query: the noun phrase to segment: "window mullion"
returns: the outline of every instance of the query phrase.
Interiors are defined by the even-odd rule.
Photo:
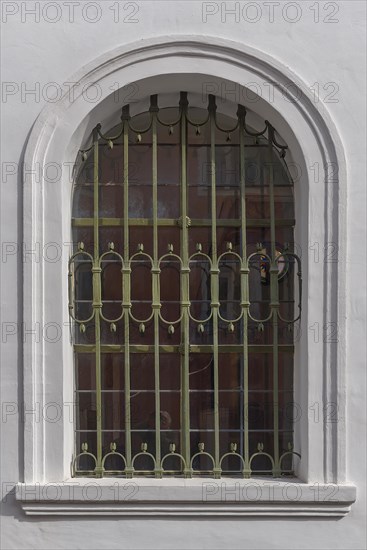
[[[155,473],[155,477],[162,477],[161,454],[160,419],[160,393],[159,338],[159,311],[161,306],[160,301],[159,278],[160,268],[159,270],[158,247],[158,197],[157,138],[157,114],[158,110],[157,99],[157,95],[151,96],[150,112],[152,119],[152,193],[153,225],[153,256],[152,279],[152,305],[154,312],[154,368],[155,390],[155,458],[156,462]]]
[[[102,459],[102,405],[101,382],[101,341],[100,318],[100,313],[102,305],[101,298],[101,271],[99,253],[99,154],[98,133],[101,125],[97,125],[93,132],[93,204],[94,212],[93,223],[94,245],[93,266],[92,270],[93,274],[93,305],[95,325],[95,352],[96,374],[96,408],[97,452],[97,459],[95,471],[96,476],[100,478],[103,474]]]
[[[245,109],[239,105],[238,107],[239,129],[240,157],[240,178],[241,214],[241,255],[242,259],[241,272],[241,299],[243,330],[243,357],[242,361],[243,371],[243,391],[244,395],[243,404],[243,423],[244,429],[243,433],[244,439],[243,449],[244,457],[244,468],[243,473],[244,477],[249,478],[251,474],[249,459],[249,399],[248,376],[248,320],[249,298],[249,280],[248,282],[249,271],[247,259],[246,216],[246,187],[245,164],[245,144],[244,135]]]
[[[267,161],[268,165],[269,190],[270,212],[271,259],[270,274],[270,296],[271,300],[270,305],[272,309],[273,341],[273,422],[274,436],[273,477],[279,477],[281,473],[279,461],[279,416],[278,373],[279,369],[278,360],[279,355],[278,351],[278,311],[279,307],[278,290],[278,268],[276,254],[275,214],[274,193],[274,187],[273,152],[274,130],[272,126],[268,123],[268,157]]]
[[[125,344],[124,355],[125,399],[125,451],[126,465],[125,469],[127,477],[132,477],[133,472],[132,461],[131,438],[131,395],[130,388],[131,384],[130,379],[130,311],[131,307],[130,284],[131,270],[129,256],[129,157],[129,147],[128,143],[129,133],[129,129],[128,122],[130,118],[128,105],[123,111],[122,117],[123,125],[123,176],[124,194],[123,198],[124,202],[124,217],[123,221],[124,227],[124,256],[123,279],[123,296],[124,318],[124,340]]]
[[[181,240],[181,256],[182,264],[181,295],[182,317],[181,340],[182,344],[181,367],[181,403],[182,425],[181,424],[183,447],[182,454],[185,460],[186,466],[185,477],[190,476],[190,421],[189,388],[189,353],[190,349],[189,340],[189,277],[188,235],[187,214],[187,110],[188,102],[186,93],[182,92],[180,97],[181,123],[181,217],[182,221]]]
[[[215,478],[219,478],[221,474],[220,461],[219,421],[219,391],[218,354],[218,311],[219,303],[218,278],[219,274],[217,252],[217,237],[216,232],[217,228],[216,209],[216,164],[215,155],[216,109],[215,96],[209,94],[209,101],[210,137],[210,162],[211,184],[211,208],[212,230],[211,240],[212,248],[211,287],[211,303],[213,323],[213,357],[214,379],[214,435],[215,439],[214,444],[214,464],[213,472]]]

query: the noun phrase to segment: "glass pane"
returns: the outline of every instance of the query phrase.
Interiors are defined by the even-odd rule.
[[[216,148],[216,182],[217,186],[216,191],[216,206],[217,218],[222,219],[238,219],[240,216],[240,193],[239,156],[239,149],[232,144],[218,145]]]
[[[76,430],[96,430],[96,392],[77,392],[76,397]]]
[[[222,390],[241,390],[243,387],[243,358],[242,354],[232,353],[219,353],[218,369],[219,381],[219,388]]]
[[[99,183],[104,186],[106,184],[112,185],[117,184],[122,184],[123,180],[123,152],[122,141],[121,140],[113,142],[113,148],[111,149],[106,142],[100,142],[99,147],[99,157],[98,161],[99,167]],[[109,131],[108,135],[113,136],[118,134],[121,130],[121,126]],[[89,177],[92,181],[93,176]]]
[[[124,367],[124,354],[122,353],[115,354],[111,353],[102,353],[101,356],[101,369],[102,377],[101,375],[102,390],[116,390],[120,391],[124,390],[124,382],[125,378]]]
[[[75,357],[77,373],[76,380],[76,390],[95,390],[95,384],[96,380],[95,373],[95,354],[89,353],[76,353]]]
[[[250,430],[269,430],[273,429],[273,392],[249,392],[248,419]]]
[[[76,448],[76,455],[82,452],[81,448],[83,443],[87,443],[88,448],[88,452],[96,456],[97,448],[97,436],[96,432],[90,432],[76,431],[76,442],[75,440]],[[96,466],[95,460],[91,456],[82,454],[78,459],[76,464],[76,468],[82,470],[89,470],[93,471]]]
[[[99,217],[122,218],[123,216],[123,186],[118,184],[107,183],[105,184],[100,184],[99,189]]]
[[[242,256],[241,245],[241,231],[240,227],[217,227],[217,251],[218,255],[219,255],[227,251],[228,243],[231,243],[233,251]]]
[[[211,227],[198,227],[190,226],[188,231],[189,243],[189,257],[197,252],[197,244],[201,244],[202,250],[204,254],[210,255],[212,250],[211,243]]]
[[[129,146],[129,217],[134,218],[152,218],[152,151],[151,144],[147,143],[149,136],[144,135],[144,142],[138,143],[131,143]]]
[[[204,444],[204,452],[212,455],[213,457],[214,451],[214,432],[196,431],[190,431],[190,441],[191,451],[192,455],[193,455],[199,452],[198,445],[200,444]],[[208,456],[204,454],[201,453],[194,459],[193,464],[193,469],[201,471],[212,471],[214,467],[213,460]]]
[[[122,264],[120,261],[116,261],[116,256],[111,254],[105,257],[104,261],[101,264],[102,271],[101,276],[101,292],[103,305],[102,310],[102,314],[108,319],[117,319],[122,313],[122,308],[121,303],[123,299],[123,277],[121,272]]]
[[[158,168],[158,218],[178,218],[180,215],[180,146],[168,143],[160,143],[158,146],[157,160]]]
[[[147,319],[151,315],[152,295],[152,286],[151,265],[151,261],[143,255],[137,255],[131,263],[131,291],[132,313],[135,318],[141,320]]]
[[[181,307],[180,303],[181,293],[181,262],[175,258],[165,257],[160,263],[160,299],[162,306],[160,312],[163,319],[169,323],[174,322],[179,320],[181,313]]]
[[[148,391],[146,390],[154,391],[154,354],[142,354],[132,353],[130,356],[130,365],[131,387],[132,390],[141,390]]]
[[[210,429],[214,429],[214,395],[212,391],[202,392],[194,392],[190,391],[190,423],[191,429],[205,430]]]
[[[153,256],[153,226],[130,226],[129,231],[129,243],[130,257],[138,251],[138,245],[141,244],[143,245],[143,249],[146,254]]]
[[[77,252],[78,248],[78,243],[83,242],[85,251],[93,255],[93,248],[94,244],[93,229],[92,227],[73,227],[73,253]]]
[[[189,357],[189,380],[190,390],[210,390],[214,389],[213,373],[214,363],[213,354],[203,354],[191,353]]]
[[[210,313],[211,288],[210,285],[210,263],[203,255],[198,255],[191,259],[189,266],[190,268],[189,280],[190,284],[189,293],[191,306],[190,307],[190,311],[193,318],[199,320],[203,320],[209,317]]]
[[[130,399],[131,401],[131,425],[133,430],[137,430],[144,432],[153,430],[155,426],[155,395],[154,391],[142,390],[131,391]]]
[[[248,377],[249,391],[262,390],[272,391],[273,387],[273,357],[272,353],[248,353]]]
[[[243,411],[243,405],[242,396],[241,392],[229,392],[219,391],[219,425],[221,430],[226,430],[241,429],[242,425],[242,418],[241,411]]]
[[[240,301],[241,297],[241,275],[240,271],[241,267],[239,259],[231,254],[225,254],[219,262],[219,298],[220,306],[219,311],[222,318],[229,321],[235,320],[240,315],[241,311]]]
[[[74,190],[73,201],[73,205],[72,216],[77,218],[84,217],[93,217],[93,187],[84,185],[75,185]]]
[[[200,145],[193,141],[187,146],[187,173],[188,195],[188,214],[190,218],[207,219],[211,219],[211,175],[210,148],[205,145]]]
[[[158,256],[161,257],[169,252],[169,245],[173,246],[172,252],[177,255],[181,257],[180,243],[181,233],[181,229],[178,227],[158,227]]]
[[[174,353],[162,353],[160,356],[160,386],[161,390],[180,390],[181,384],[181,355]]]
[[[124,426],[125,412],[125,399],[124,392],[110,391],[102,391],[102,425],[104,430],[120,430]]]
[[[100,227],[99,232],[99,244],[100,254],[109,251],[109,243],[113,242],[114,244],[115,251],[123,255],[123,227]]]

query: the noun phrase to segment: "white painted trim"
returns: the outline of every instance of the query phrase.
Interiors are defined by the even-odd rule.
[[[63,178],[52,198],[43,178],[25,173],[31,167],[43,167],[57,158],[70,162],[87,132],[88,125],[96,123],[94,106],[83,101],[80,91],[86,83],[95,82],[108,91],[108,84],[117,80],[121,86],[156,75],[178,72],[202,73],[203,69],[214,78],[228,78],[244,87],[248,77],[275,84],[274,104],[261,101],[261,108],[286,128],[294,128],[295,142],[305,166],[316,160],[325,166],[337,166],[339,178],[331,183],[322,185],[324,174],[318,187],[310,182],[307,173],[303,176],[305,184],[309,185],[307,205],[307,237],[320,243],[335,242],[346,255],[346,165],[342,143],[334,124],[322,103],[314,103],[305,83],[292,71],[270,56],[241,44],[213,37],[169,36],[126,45],[97,59],[68,80],[75,83],[72,96],[66,92],[57,104],[48,105],[43,109],[32,130],[25,153],[24,196],[24,243],[29,250],[37,241],[42,249],[46,234],[51,241],[54,236],[66,235],[70,217]],[[345,387],[345,315],[346,303],[345,280],[345,262],[311,266],[305,257],[306,271],[307,306],[305,310],[306,328],[302,358],[306,370],[307,393],[302,421],[303,461],[308,467],[299,473],[304,479],[340,483],[346,479]],[[26,410],[32,410],[34,405],[67,400],[71,381],[63,374],[70,356],[68,338],[64,335],[59,347],[29,339],[24,343],[24,398]],[[65,454],[67,423],[52,425],[34,415],[27,415],[24,424],[25,481],[28,483],[67,478],[71,457]],[[58,269],[42,262],[24,263],[24,326],[43,326],[51,311],[67,315],[65,288],[66,261]],[[322,325],[331,319],[339,323],[339,345],[324,342],[317,351],[307,334],[308,323],[317,320]],[[335,423],[326,422],[322,414],[319,423],[311,422],[309,406],[317,398],[321,410],[326,403],[335,403],[338,408],[339,421]],[[51,307],[49,303],[55,295],[55,286],[61,290]]]
[[[303,484],[293,480],[275,482],[262,480],[200,480],[170,479],[160,480],[159,490],[154,481],[148,479],[132,480],[111,479],[101,481],[76,479],[60,484],[33,485],[17,484],[16,497],[26,515],[59,516],[138,516],[151,517],[161,516],[180,517],[189,516],[224,517],[231,518],[247,516],[304,517],[320,516],[333,518],[345,516],[356,498],[356,488],[352,485],[341,485]]]

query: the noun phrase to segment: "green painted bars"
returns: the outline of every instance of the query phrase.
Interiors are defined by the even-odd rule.
[[[158,109],[158,96],[151,96],[149,111],[131,118],[128,105],[122,109],[121,124],[105,136],[98,124],[93,131],[91,146],[81,150],[73,200],[73,239],[77,245],[69,264],[69,311],[74,323],[76,419],[76,454],[73,460],[73,476],[126,476],[205,475],[218,478],[226,474],[247,477],[257,474],[279,476],[294,473],[294,460],[301,455],[293,450],[293,355],[301,311],[301,265],[293,240],[294,217],[293,184],[284,159],[287,149],[267,120],[263,131],[255,131],[246,124],[247,109],[239,104],[235,119],[218,113],[215,96],[208,96],[208,110],[189,107],[187,92],[181,92],[178,107]]]

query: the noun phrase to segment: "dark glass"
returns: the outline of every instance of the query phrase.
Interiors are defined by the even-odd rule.
[[[96,385],[95,366],[95,354],[91,353],[75,353],[76,369],[76,390],[95,390]]]
[[[242,354],[234,353],[219,353],[218,369],[219,381],[219,386],[221,390],[235,390],[239,391],[243,389],[243,358]]]
[[[99,147],[99,184],[103,186],[106,184],[109,185],[123,184],[123,168],[124,162],[122,141],[121,138],[119,140],[114,142],[112,150],[106,142],[100,142]],[[108,132],[108,135],[117,135],[121,129],[121,127],[117,127]],[[89,180],[91,178],[88,172]],[[89,173],[90,168],[88,170]]]
[[[120,430],[124,426],[125,422],[125,397],[124,392],[118,391],[102,391],[102,426],[104,430]]]
[[[124,353],[102,353],[101,356],[101,369],[102,377],[101,375],[102,390],[106,390],[123,391],[125,386],[124,357]]]
[[[93,198],[94,194],[93,190],[93,186],[89,185],[82,184],[74,185],[73,205],[72,216],[76,218],[87,217],[93,217]]]
[[[97,436],[96,432],[90,432],[76,431],[75,438],[76,450],[76,454],[82,453],[78,459],[75,465],[77,469],[82,470],[89,470],[93,471],[96,465],[95,460],[91,456],[83,454],[81,448],[83,443],[87,443],[88,448],[88,452],[96,456],[97,450]]]
[[[151,145],[146,143],[147,136],[144,136],[141,143],[134,143],[129,146],[129,218],[152,218],[153,213],[152,202],[152,149]]]
[[[96,417],[96,392],[76,392],[76,430],[96,430],[97,424]]]
[[[189,357],[189,382],[190,390],[196,391],[205,390],[214,390],[214,359],[212,354],[191,353]]]
[[[78,251],[78,243],[83,242],[85,251],[93,256],[94,248],[93,250],[94,244],[93,227],[73,227],[73,235],[72,252],[75,253]]]
[[[129,231],[129,253],[130,257],[134,255],[138,250],[138,245],[142,244],[145,253],[153,257],[153,226],[130,226]]]
[[[189,286],[189,293],[191,306],[190,307],[190,311],[193,318],[199,320],[204,320],[209,317],[210,313],[211,288],[210,285],[210,265],[209,260],[200,254],[191,259],[190,263]]]
[[[264,138],[245,138],[245,190],[247,227],[246,235],[241,235],[241,203],[239,129],[233,129],[237,121],[221,114],[218,99],[217,122],[226,132],[215,129],[215,205],[217,250],[213,251],[211,143],[209,122],[199,128],[187,123],[187,213],[191,220],[188,228],[189,284],[190,313],[197,321],[189,320],[189,400],[191,456],[197,452],[199,443],[203,443],[205,452],[214,453],[214,380],[213,319],[203,322],[211,313],[211,263],[205,256],[221,256],[218,281],[219,299],[218,339],[219,441],[221,456],[230,450],[234,442],[240,455],[244,452],[244,419],[247,414],[250,434],[249,453],[255,453],[260,442],[271,456],[274,450],[274,400],[279,404],[279,452],[286,452],[293,436],[292,425],[300,411],[293,402],[293,352],[278,351],[278,395],[274,395],[273,323],[236,319],[241,313],[241,262],[228,249],[242,256],[245,241],[247,257],[261,249],[250,262],[249,286],[250,314],[261,321],[270,314],[270,264],[266,257],[272,255],[270,224],[270,173],[273,177],[275,220],[289,220],[287,227],[277,222],[275,230],[275,255],[278,259],[280,315],[290,321],[298,315],[296,274],[299,269],[292,257],[280,255],[285,251],[294,249],[292,220],[294,215],[293,189],[283,161],[275,150],[269,160],[269,149]],[[182,293],[181,263],[174,255],[182,256],[182,213],[180,124],[173,125],[179,115],[178,107],[160,109],[159,116],[168,126],[157,122],[157,167],[158,255],[161,259],[159,281],[161,307],[158,328],[159,346],[159,411],[157,407],[154,356],[154,319],[146,320],[152,314],[152,263],[143,253],[136,254],[131,263],[131,313],[139,321],[129,320],[129,352],[132,455],[140,452],[144,442],[149,448],[134,464],[135,470],[146,470],[153,476],[154,464],[148,453],[155,454],[156,445],[155,418],[159,414],[161,455],[170,454],[170,444],[175,444],[177,454],[181,451],[182,380],[183,356],[178,350],[184,341],[184,325],[180,321]],[[129,250],[124,250],[124,225],[99,225],[99,254],[107,252],[110,241],[123,257],[135,255],[142,243],[144,252],[153,258],[153,223],[152,130],[143,131],[149,127],[152,115],[146,112],[132,118],[131,123],[141,134],[129,130],[129,176],[128,180]],[[111,443],[116,443],[118,451],[125,453],[125,355],[122,351],[101,354],[102,414],[102,446],[104,455],[109,452]],[[124,218],[124,157],[121,136],[111,149],[101,140],[99,147],[99,216],[105,218]],[[96,361],[94,353],[77,353],[76,358],[77,449],[85,441],[96,455]],[[119,316],[124,298],[122,264],[112,253],[102,261],[101,286],[104,316],[111,320]],[[93,312],[93,286],[92,265],[85,255],[75,260],[75,314],[83,320]],[[73,218],[93,218],[93,151],[80,167],[73,199]],[[111,332],[111,323],[100,319],[101,344],[125,345],[125,319],[121,318]],[[77,251],[77,243],[83,241],[86,251],[93,255],[94,232],[92,227],[73,227],[73,251]],[[278,320],[278,343],[292,345],[299,337],[297,326]],[[74,329],[76,344],[95,344],[95,326],[93,321],[86,323],[85,332]],[[222,462],[222,468],[229,473],[241,471],[243,464],[233,454]],[[256,474],[272,469],[264,454],[251,463]],[[202,453],[194,462],[194,470],[211,470],[214,464]],[[199,124],[207,118],[207,110],[189,107],[189,117]],[[108,472],[123,470],[124,465],[118,457],[110,457],[104,466]],[[182,471],[180,459],[171,455],[164,463],[164,469]],[[237,352],[243,345],[245,324],[248,344],[252,347],[245,365],[243,354]],[[282,467],[291,468],[293,459],[286,456]],[[244,410],[244,392],[248,390],[248,410]],[[121,129],[120,124],[106,135],[117,135]],[[244,388],[245,366],[248,372],[248,387]],[[84,457],[85,467],[95,467]],[[270,346],[259,350],[255,353],[256,346]]]
[[[242,396],[241,392],[237,391],[230,392],[226,391],[219,391],[219,426],[221,430],[241,429],[242,423],[242,418],[241,411],[243,411],[243,407]]]
[[[166,256],[160,263],[160,298],[162,306],[160,312],[163,319],[169,323],[174,322],[179,320],[181,313],[180,299],[181,289],[181,263],[177,258]]]
[[[239,259],[231,254],[226,254],[220,261],[218,266],[220,271],[219,276],[219,298],[220,306],[219,311],[222,318],[229,321],[235,320],[240,315],[241,311],[240,301],[241,297],[241,275],[240,271],[241,267]]]
[[[135,318],[141,320],[149,318],[152,310],[152,282],[151,267],[152,269],[151,260],[142,254],[138,254],[131,262],[131,291],[132,313]]]
[[[158,256],[161,257],[165,255],[169,252],[168,248],[169,244],[173,246],[173,253],[181,257],[180,241],[181,237],[181,231],[179,227],[158,227]]]
[[[181,386],[181,355],[177,353],[162,353],[160,356],[160,386],[161,390],[171,391],[174,390],[179,391]],[[176,394],[177,398],[180,396]]]
[[[200,244],[202,248],[202,252],[210,256],[212,252],[211,239],[211,227],[200,227],[190,226],[188,230],[189,246],[189,257],[197,253],[197,244]]]
[[[203,391],[194,392],[190,391],[190,423],[191,429],[202,430],[214,429],[214,394],[210,391],[203,392]]]
[[[154,391],[155,386],[154,365],[154,356],[152,353],[148,354],[132,353],[130,356],[130,367],[131,385],[131,389],[139,393],[139,391]]]

